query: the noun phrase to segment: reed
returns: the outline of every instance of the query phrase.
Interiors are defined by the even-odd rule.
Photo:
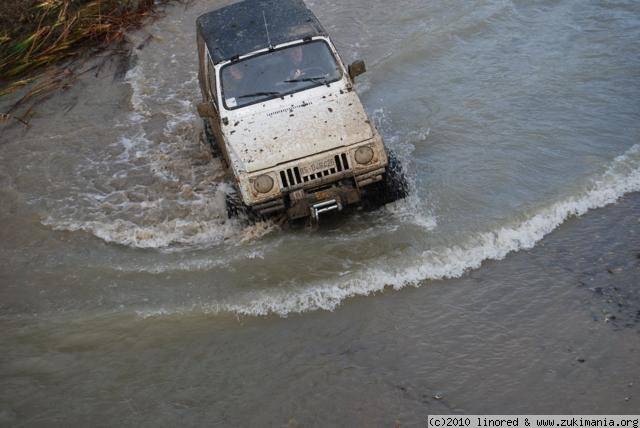
[[[152,0],[22,0],[0,2],[0,98],[26,86],[30,89],[0,120],[5,122],[19,104],[47,94],[68,84],[74,69],[68,65],[91,52],[118,45],[123,42],[127,31],[140,27],[151,17],[156,15],[158,5],[166,3],[171,0],[156,1]],[[64,68],[52,71],[50,66],[64,64]]]

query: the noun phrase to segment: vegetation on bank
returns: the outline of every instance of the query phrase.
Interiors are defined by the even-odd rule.
[[[31,109],[20,117],[14,116],[17,106],[51,93],[70,84],[79,71],[70,65],[92,52],[119,45],[124,41],[126,32],[139,27],[156,13],[157,6],[170,0],[13,0],[0,2],[0,98],[28,85],[29,91],[8,111],[3,113],[0,119],[8,120],[11,116],[24,123]],[[61,64],[65,67],[54,67]]]

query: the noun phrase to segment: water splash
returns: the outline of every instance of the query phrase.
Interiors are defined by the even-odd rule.
[[[579,193],[541,209],[519,222],[476,235],[463,244],[447,248],[438,248],[425,251],[408,261],[371,261],[367,267],[344,276],[337,281],[320,282],[291,289],[271,289],[254,291],[228,301],[224,301],[208,304],[199,303],[187,308],[139,311],[138,316],[145,317],[174,315],[188,313],[219,313],[226,312],[254,316],[276,314],[281,316],[320,309],[333,310],[346,299],[356,296],[364,296],[383,291],[387,286],[397,290],[407,286],[419,286],[423,281],[459,277],[469,270],[477,268],[486,260],[500,260],[512,252],[531,248],[570,217],[583,215],[590,210],[611,204],[627,193],[640,191],[640,145],[635,145],[625,153],[615,159],[601,176],[593,180]]]

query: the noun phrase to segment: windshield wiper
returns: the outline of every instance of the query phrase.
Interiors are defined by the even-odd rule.
[[[318,76],[314,77],[306,77],[294,79],[290,79],[283,81],[287,83],[306,82],[314,82],[318,81],[323,82],[323,83],[327,81],[327,78],[324,76]]]
[[[265,96],[280,95],[280,92],[266,91],[268,92],[257,92],[239,96],[236,98],[243,98],[252,97]]]

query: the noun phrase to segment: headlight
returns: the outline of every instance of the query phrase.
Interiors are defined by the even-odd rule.
[[[274,184],[274,180],[268,175],[262,175],[255,179],[253,184],[255,189],[260,193],[266,193],[270,192],[273,188]]]
[[[369,147],[368,146],[364,146],[359,148],[355,151],[355,159],[358,164],[366,165],[367,164],[373,159],[374,154],[373,150]]]

